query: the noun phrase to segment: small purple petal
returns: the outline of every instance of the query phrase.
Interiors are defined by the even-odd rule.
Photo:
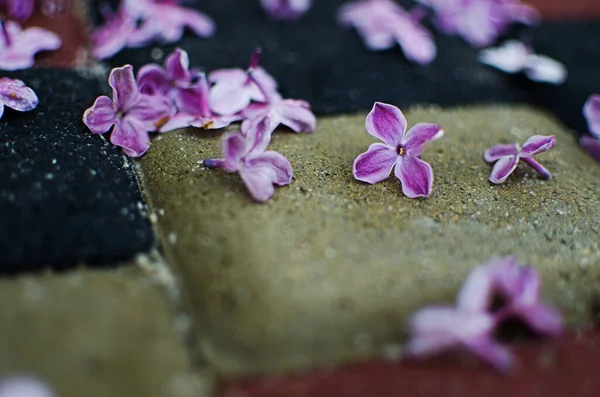
[[[5,29],[5,33],[10,39],[11,44],[7,45],[6,40],[0,40],[0,70],[15,70],[29,68],[34,65],[34,58],[36,53],[45,50],[55,50],[61,46],[61,41],[58,35],[46,29],[34,27],[23,30],[17,22],[13,21],[6,21],[3,25]]]
[[[171,79],[176,81],[181,80],[189,80],[190,76],[189,70],[189,58],[187,52],[180,48],[176,48],[174,52],[167,57],[165,61],[165,68],[168,75]]]
[[[280,123],[299,133],[312,132],[315,130],[317,121],[315,115],[310,111],[310,107],[306,101],[287,99],[279,101],[275,104],[276,108],[275,112],[279,114],[280,118]]]
[[[84,112],[83,119],[84,124],[94,133],[98,134],[102,134],[108,131],[112,125],[117,122],[116,113],[113,103],[107,96],[101,96],[96,99],[93,105]]]
[[[355,161],[353,167],[353,174],[355,179],[372,184],[382,181],[388,178],[398,158],[396,151],[381,143],[375,143],[370,145],[368,151],[358,156]]]
[[[181,112],[176,114],[176,115],[172,117],[165,123],[160,127],[159,132],[167,132],[172,131],[178,129],[185,128],[191,125],[190,123],[196,119],[196,116],[190,114],[182,113]]]
[[[174,114],[174,109],[171,102],[166,98],[161,96],[139,95],[139,99],[135,106],[130,109],[127,116],[135,118],[144,123],[148,131],[149,130],[155,130],[159,126],[170,118]]]
[[[22,31],[22,34],[14,39],[13,45],[18,46],[20,51],[28,52],[34,54],[41,51],[59,49],[62,43],[58,35],[51,31],[40,27],[31,27]]]
[[[279,153],[274,151],[267,151],[256,156],[253,156],[246,160],[245,165],[247,167],[269,167],[273,169],[276,178],[271,182],[277,185],[282,186],[289,184],[292,180],[293,171],[289,160]]]
[[[502,144],[496,145],[489,149],[484,153],[484,160],[489,163],[494,162],[502,157],[513,156],[517,155],[521,150],[519,145],[515,143],[509,144]]]
[[[435,124],[420,123],[412,127],[405,135],[403,146],[405,147],[407,152],[416,156],[421,155],[426,144],[442,137],[444,132],[439,125]]]
[[[247,95],[245,91],[238,85],[226,83],[218,83],[210,89],[209,96],[209,101],[212,111],[221,115],[231,115],[239,112],[248,107],[252,99],[250,95]]]
[[[107,19],[105,24],[93,31],[91,35],[92,51],[94,58],[99,59],[103,59],[111,57],[123,49],[127,44],[128,37],[133,33],[136,27],[136,21],[125,11],[121,10],[118,14],[112,15]]]
[[[229,172],[234,172],[240,170],[242,163],[242,159],[249,151],[250,142],[238,133],[225,133],[222,137],[221,144],[224,160],[223,168],[224,168]]]
[[[239,173],[251,196],[257,201],[263,203],[268,201],[274,194],[274,189],[273,180],[276,179],[275,171],[272,167],[258,166],[253,167],[244,167],[240,169]]]
[[[519,157],[515,155],[516,156],[509,156],[500,158],[493,167],[492,172],[489,178],[490,182],[497,184],[503,183],[508,177],[516,168],[519,162]]]
[[[126,117],[119,120],[116,124],[110,139],[113,144],[121,147],[126,154],[131,157],[140,157],[150,148],[150,139],[144,123],[132,117]]]
[[[600,139],[596,139],[590,136],[585,135],[581,137],[579,142],[582,148],[587,151],[590,156],[596,161],[600,164]]]
[[[530,166],[541,178],[546,179],[551,179],[551,175],[550,171],[532,157],[521,157],[521,161],[522,161]]]
[[[477,266],[469,274],[466,280],[463,284],[458,294],[457,301],[457,308],[464,311],[475,312],[485,312],[490,306],[493,293],[493,275],[489,266]]]
[[[5,78],[0,78],[0,103],[13,109],[23,112],[32,110],[38,105],[39,101],[37,96],[33,90],[27,86],[20,80]]]
[[[556,139],[555,136],[546,136],[536,135],[529,138],[523,145],[521,149],[520,157],[532,156],[546,151],[554,147],[556,143]]]
[[[164,69],[160,65],[154,64],[148,64],[141,67],[138,72],[137,82],[140,93],[152,95],[161,94],[163,95],[168,93],[172,86]]]
[[[395,148],[401,144],[403,139],[403,135],[407,127],[407,122],[401,111],[395,106],[379,102],[376,102],[373,108],[366,118],[366,129],[369,134],[381,140],[389,146]]]
[[[127,111],[138,102],[140,96],[133,72],[133,67],[130,65],[126,65],[119,68],[113,68],[109,76],[109,84],[113,89],[113,102],[119,111]]]
[[[248,124],[242,126],[241,131],[243,136],[249,140],[250,144],[249,152],[258,153],[264,152],[270,143],[272,133],[274,128],[269,117],[264,117],[255,120]]]
[[[550,336],[557,336],[561,334],[564,325],[561,316],[553,309],[541,304],[536,304],[524,308],[518,313],[527,326],[531,327],[532,330],[541,335]]]
[[[431,193],[433,182],[433,172],[430,165],[417,157],[407,154],[407,155],[397,157],[397,162],[395,172],[396,177],[401,181],[403,193],[409,198],[428,197]]]
[[[590,134],[595,138],[600,139],[600,95],[596,94],[591,95],[584,105],[583,109],[583,113],[587,121]]]
[[[437,49],[434,41],[430,33],[417,22],[415,22],[406,17],[403,24],[397,24],[397,31],[396,36],[406,58],[421,65],[425,65],[431,63],[435,58],[437,54]]]

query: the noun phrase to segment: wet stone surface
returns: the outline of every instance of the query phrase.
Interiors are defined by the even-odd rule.
[[[364,114],[320,119],[316,133],[307,136],[277,131],[271,146],[288,157],[296,170],[292,185],[277,189],[273,200],[264,206],[252,202],[238,175],[201,167],[203,158],[220,157],[219,134],[193,130],[160,135],[140,164],[151,210],[156,213],[167,260],[180,271],[194,311],[200,344],[207,360],[226,375],[310,367],[381,354],[389,343],[403,341],[406,317],[422,305],[451,302],[470,268],[491,257],[515,254],[523,262],[531,263],[543,276],[543,296],[563,313],[571,326],[591,320],[591,308],[600,276],[600,256],[598,252],[600,168],[580,150],[573,136],[552,117],[528,107],[477,107],[448,110],[418,107],[407,113],[410,126],[418,122],[437,122],[445,128],[445,137],[429,146],[422,157],[435,169],[434,193],[427,201],[403,198],[396,178],[372,186],[355,181],[351,175],[352,161],[374,141],[364,130]],[[550,181],[541,180],[522,164],[504,185],[495,186],[486,181],[492,168],[481,159],[485,149],[497,143],[522,142],[534,134],[557,135],[557,147],[537,158],[554,174]]]

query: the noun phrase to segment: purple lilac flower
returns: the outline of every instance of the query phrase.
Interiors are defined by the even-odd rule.
[[[435,21],[437,28],[444,33],[450,35],[458,35],[474,47],[481,47],[491,45],[499,35],[503,34],[514,21],[529,25],[538,23],[540,19],[539,15],[535,9],[516,0],[417,0],[422,4],[431,7],[436,14]]]
[[[598,162],[600,162],[600,95],[596,94],[592,94],[583,106],[583,113],[588,125],[589,133],[591,135],[583,135],[580,139],[580,145]]]
[[[33,13],[34,9],[34,4],[35,0],[0,0],[0,5],[5,5],[7,9],[9,17],[16,20],[24,21],[30,18]]]
[[[6,106],[21,112],[29,111],[37,107],[39,101],[37,96],[33,90],[25,85],[21,80],[12,79],[4,77],[5,78],[0,78],[0,119],[4,112],[4,107]]]
[[[105,24],[93,31],[91,35],[92,49],[93,56],[97,59],[103,59],[111,57],[127,46],[128,39],[135,30],[137,26],[136,18],[134,17],[122,7],[115,13],[107,7],[103,7],[101,12],[105,20]]]
[[[435,57],[437,52],[435,44],[430,33],[419,23],[422,16],[421,11],[408,13],[392,0],[358,0],[346,4],[341,7],[338,14],[338,20],[343,26],[354,27],[362,38],[368,49],[375,50],[382,50],[391,48],[397,43],[402,49],[407,59],[422,65],[430,63]]]
[[[551,179],[551,173],[532,157],[538,154],[544,152],[555,146],[556,140],[554,136],[544,136],[536,135],[529,138],[522,147],[518,143],[496,145],[489,149],[484,154],[485,161],[489,163],[496,162],[489,179],[493,183],[498,184],[503,183],[516,168],[520,160],[532,167],[539,176],[544,179]]]
[[[277,90],[277,83],[262,67],[258,66],[260,51],[258,48],[252,55],[248,70],[252,70],[252,75],[250,76],[247,70],[243,70],[238,68],[215,70],[208,75],[209,82],[214,84],[209,93],[209,101],[211,109],[216,113],[225,116],[233,115],[248,107],[252,101],[263,102],[267,100],[262,90],[270,92]],[[261,85],[262,89],[257,86],[256,81]]]
[[[312,0],[261,0],[261,5],[266,12],[272,19],[289,20],[294,20],[299,18],[305,14],[311,7]]]
[[[197,77],[198,81],[198,99],[200,102],[199,110],[194,113],[179,112],[168,120],[158,131],[165,132],[190,126],[197,128],[208,129],[217,129],[225,127],[235,121],[241,121],[242,117],[239,113],[231,116],[222,116],[214,114],[211,110],[208,101],[208,97],[209,87],[205,73],[199,73]]]
[[[23,30],[17,22],[11,21],[0,22],[0,70],[13,70],[29,68],[34,65],[34,57],[37,52],[48,50],[57,50],[62,44],[59,36],[49,30],[37,27],[33,27]]]
[[[237,133],[225,133],[222,138],[223,159],[204,159],[204,165],[211,168],[222,168],[229,173],[238,172],[252,197],[259,202],[266,202],[274,195],[274,185],[283,186],[291,183],[293,171],[290,163],[283,155],[274,151],[265,151],[270,141],[270,122],[267,117],[254,123],[244,135]]]
[[[0,379],[0,397],[55,397],[55,394],[46,384],[39,380],[31,377],[19,376],[20,377],[15,377]]]
[[[401,181],[403,193],[409,198],[426,197],[431,194],[433,179],[433,173],[430,165],[420,159],[426,144],[439,138],[443,135],[443,131],[439,125],[422,123],[416,125],[406,132],[407,122],[403,114],[397,107],[377,101],[366,119],[366,128],[368,133],[374,137],[379,139],[384,143],[375,143],[370,146],[367,152],[363,153],[356,158],[353,168],[353,175],[357,180],[373,184],[387,179],[395,166],[395,176]]]
[[[113,69],[109,77],[109,83],[113,90],[113,99],[103,96],[98,97],[92,107],[86,110],[83,116],[83,122],[93,133],[102,134],[108,131],[111,126],[115,125],[110,138],[112,143],[123,148],[126,154],[133,157],[139,157],[147,151],[150,145],[150,140],[148,132],[156,129],[156,124],[169,117],[172,113],[173,107],[169,100],[161,96],[153,96],[142,94],[139,91],[134,78],[132,66],[127,65],[120,68]]]
[[[514,73],[523,72],[530,79],[537,82],[545,82],[555,84],[563,84],[567,77],[567,69],[563,64],[547,56],[535,54],[530,47],[517,40],[510,40],[496,48],[489,48],[481,51],[478,56],[479,61],[490,66],[494,67],[507,73]]]

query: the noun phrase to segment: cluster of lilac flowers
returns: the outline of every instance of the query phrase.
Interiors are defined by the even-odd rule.
[[[600,162],[600,95],[594,94],[585,102],[583,109],[583,113],[588,125],[589,135],[583,135],[580,139],[580,145],[598,162]]]
[[[317,121],[306,101],[285,99],[278,93],[276,81],[258,64],[260,51],[254,52],[248,69],[226,69],[214,71],[207,76],[200,71],[189,68],[189,57],[183,49],[177,49],[165,59],[165,67],[155,64],[149,64],[140,69],[136,79],[131,65],[113,69],[109,77],[109,83],[113,91],[112,99],[106,96],[98,97],[92,107],[84,112],[83,121],[93,133],[104,134],[113,127],[110,139],[113,144],[121,147],[126,154],[132,157],[142,156],[150,147],[149,131],[165,132],[189,126],[206,129],[222,128],[235,121],[242,121],[241,133],[229,133],[224,135],[222,145],[225,159],[220,160],[209,159],[205,161],[205,166],[222,168],[229,172],[239,172],[253,198],[260,202],[267,201],[273,194],[273,184],[282,185],[290,183],[292,172],[290,162],[278,153],[266,150],[274,130],[280,125],[284,125],[296,132],[305,133],[314,131]]]
[[[106,23],[92,33],[93,55],[98,59],[109,58],[126,47],[141,47],[157,41],[163,43],[174,43],[182,38],[185,28],[188,28],[200,37],[211,37],[215,30],[214,21],[206,15],[196,10],[179,5],[180,0],[122,0],[116,13],[106,6],[101,11]]]
[[[3,115],[5,106],[21,112],[30,111],[37,107],[39,101],[37,96],[33,90],[27,86],[26,86],[24,82],[20,80],[3,77],[0,80],[0,119]]]
[[[60,38],[54,33],[46,29],[38,27],[31,27],[23,30],[17,21],[0,21],[0,70],[15,70],[33,67],[35,54],[41,51],[58,49],[62,44]]]
[[[472,352],[484,361],[503,371],[509,369],[513,360],[509,350],[494,339],[494,333],[503,322],[510,319],[516,319],[537,335],[553,337],[557,336],[562,332],[563,324],[560,314],[540,301],[540,278],[533,267],[519,265],[513,256],[497,260],[492,260],[472,270],[459,292],[455,307],[437,306],[424,308],[415,313],[409,321],[409,329],[412,336],[406,347],[406,355],[414,357],[427,357],[449,349],[463,348]],[[497,307],[493,306],[494,298],[499,298],[501,305]]]

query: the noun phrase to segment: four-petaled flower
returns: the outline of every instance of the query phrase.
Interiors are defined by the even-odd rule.
[[[106,132],[114,125],[110,140],[114,144],[121,147],[126,154],[133,157],[139,157],[147,151],[150,145],[150,140],[148,132],[156,129],[156,124],[172,114],[173,107],[170,101],[161,96],[153,96],[140,93],[136,84],[132,66],[128,65],[113,69],[109,77],[109,83],[113,90],[113,99],[103,96],[98,97],[92,107],[86,110],[83,116],[83,122],[93,133],[102,134]]]
[[[533,158],[534,155],[544,152],[554,147],[556,140],[554,136],[544,136],[536,135],[529,138],[522,147],[518,143],[496,145],[489,149],[484,154],[485,161],[489,163],[496,162],[489,178],[490,182],[497,184],[503,183],[516,168],[520,160],[532,167],[539,176],[544,179],[550,179],[551,175],[549,171]]]
[[[433,181],[433,173],[430,165],[422,160],[420,158],[426,144],[443,136],[443,131],[439,125],[422,123],[416,125],[406,132],[407,122],[400,109],[392,105],[376,102],[372,110],[366,118],[366,129],[369,134],[384,142],[370,145],[368,151],[358,156],[354,162],[353,171],[354,177],[358,180],[373,184],[387,179],[395,165],[395,175],[401,181],[403,193],[409,198],[426,197],[431,193]]]
[[[407,12],[392,0],[357,0],[342,6],[338,14],[338,20],[342,25],[353,27],[357,30],[367,47],[372,50],[382,50],[391,48],[397,43],[402,49],[404,54],[408,60],[421,64],[428,64],[435,58],[437,50],[431,35],[419,22],[422,16],[421,12]]]
[[[584,105],[583,109],[583,113],[588,125],[589,133],[591,135],[583,135],[580,139],[580,145],[598,162],[600,162],[600,95],[595,94],[590,96]]]
[[[61,47],[61,40],[56,34],[46,29],[35,27],[28,28],[23,30],[17,22],[13,21],[0,22],[1,27],[0,34],[0,70],[13,70],[29,68],[34,65],[34,57],[37,52],[48,50],[55,50]]]
[[[292,179],[292,167],[288,160],[276,151],[265,151],[270,141],[270,133],[269,118],[264,118],[251,125],[249,130],[244,131],[244,135],[237,133],[225,133],[222,138],[223,159],[204,159],[204,165],[210,168],[222,168],[229,173],[238,172],[252,197],[259,202],[266,202],[274,195],[274,185],[282,186],[290,183]]]
[[[523,72],[530,80],[538,82],[545,82],[558,85],[564,83],[567,77],[567,69],[563,64],[547,56],[535,54],[530,47],[518,40],[510,40],[495,48],[489,48],[481,51],[478,56],[479,61],[490,66],[494,67],[507,73],[514,73]]]
[[[413,315],[409,321],[409,329],[412,336],[406,350],[409,356],[424,357],[458,347],[466,348],[485,361],[501,370],[509,369],[513,358],[507,348],[493,340],[494,331],[506,320],[510,318],[518,319],[526,326],[537,334],[543,336],[557,336],[562,332],[563,324],[561,317],[555,310],[540,301],[540,278],[532,267],[519,265],[514,257],[510,256],[505,258],[490,261],[473,269],[459,292],[456,307],[442,307],[436,306],[422,309]],[[493,305],[495,298],[501,298],[501,305],[495,312]]]
[[[309,10],[311,6],[312,0],[261,0],[261,4],[263,8],[272,19],[289,20],[294,20],[299,18]]]
[[[39,101],[37,96],[33,90],[25,85],[21,80],[12,79],[3,77],[5,78],[0,78],[0,119],[3,115],[5,106],[6,106],[21,112],[33,110],[38,105]]]

